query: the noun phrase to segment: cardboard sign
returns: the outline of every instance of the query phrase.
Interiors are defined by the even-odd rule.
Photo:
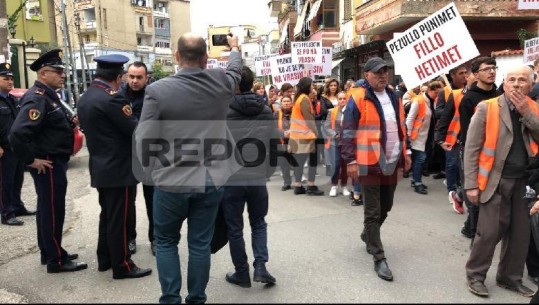
[[[323,47],[322,50],[323,57],[322,58],[322,63],[320,64],[316,64],[312,65],[312,75],[320,75],[324,76],[333,74],[332,73],[332,60],[333,56],[332,55],[333,49],[330,47]]]
[[[228,63],[228,61],[217,61],[217,67],[226,70]]]
[[[413,26],[398,37],[387,42],[387,47],[395,63],[398,63],[401,75],[407,87],[412,88],[443,74],[463,63],[479,55],[477,48],[466,27],[454,3],[448,5]]]
[[[518,9],[539,9],[539,0],[518,0]]]
[[[322,41],[307,41],[305,42],[301,41],[299,42],[291,42],[291,48],[292,60],[294,64],[314,64],[321,63],[323,55],[322,52]]]
[[[285,55],[277,56],[270,58],[271,73],[273,80],[273,84],[280,87],[285,83],[289,83],[293,85],[296,85],[302,77],[310,76],[310,71],[306,65],[302,64],[296,64],[292,63],[292,57],[290,53]]]
[[[524,42],[524,47],[523,60],[525,64],[533,64],[533,62],[537,59],[539,59],[539,37],[535,37]]]
[[[213,69],[218,67],[217,61],[218,63],[217,59],[209,59],[207,60],[207,64],[206,68],[209,69]]]
[[[255,72],[257,76],[262,76],[271,75],[271,70],[270,61],[269,59],[275,56],[277,56],[277,54],[268,54],[270,55],[255,56],[254,60]]]

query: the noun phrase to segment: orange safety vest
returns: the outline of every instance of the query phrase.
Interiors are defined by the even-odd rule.
[[[358,88],[352,88],[347,95],[347,101],[350,96],[354,99],[356,106],[361,114],[356,133],[356,161],[358,165],[374,165],[378,163],[380,159],[381,145],[380,141],[381,137],[381,121],[377,109],[372,101],[365,99],[365,88],[362,87]],[[403,104],[399,101],[399,113],[400,127],[403,144],[402,147],[402,154],[406,156],[406,129]]]
[[[331,109],[329,114],[330,116],[330,128],[333,130],[335,130],[336,122],[337,114],[338,116],[339,107],[335,107]],[[330,148],[331,142],[331,138],[328,136],[325,143],[325,148],[328,149]]]
[[[418,112],[416,117],[414,120],[411,132],[410,139],[412,140],[416,140],[418,136],[419,131],[423,124],[424,119],[426,114],[427,105],[426,104],[425,98],[423,95],[419,95],[411,102],[414,103],[418,103],[419,109],[418,107]]]
[[[448,128],[446,136],[445,141],[446,142],[453,146],[456,143],[461,126],[460,125],[460,114],[459,109],[460,103],[464,95],[463,89],[457,89],[452,91],[453,98],[454,102],[455,111],[451,122]]]
[[[410,100],[413,100],[416,96],[416,95],[413,90],[414,89],[412,89],[408,91],[409,97],[410,95]]]
[[[278,116],[277,120],[278,128],[279,130],[284,131],[283,128],[283,114],[282,110],[278,110]],[[284,138],[280,138],[280,140],[281,144],[285,144]]]
[[[450,86],[449,85],[444,87],[444,94],[445,102],[447,103],[448,98],[452,91]]]
[[[489,175],[494,165],[495,153],[498,138],[500,121],[499,111],[498,98],[493,98],[485,101],[487,105],[486,122],[486,131],[484,143],[478,159],[479,167],[477,179],[478,187],[480,191],[484,191],[488,183]],[[534,155],[539,154],[539,146],[533,139],[528,132],[528,138],[531,150]],[[526,98],[528,103],[536,115],[539,115],[539,109],[534,101],[527,97]]]
[[[316,107],[314,108],[315,112],[316,115],[320,115],[321,111],[321,102],[319,99],[316,103]]]
[[[310,107],[310,111],[314,114],[314,110],[312,104],[306,94],[301,94],[294,105],[292,109],[289,132],[290,130],[289,139],[295,139],[312,140],[316,139],[316,135],[307,125],[302,113],[301,108],[301,101],[306,98]]]

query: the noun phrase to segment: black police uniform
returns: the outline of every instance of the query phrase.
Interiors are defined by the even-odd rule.
[[[75,263],[71,261],[76,255],[69,257],[66,251],[62,247],[62,236],[65,214],[65,200],[67,185],[67,164],[73,151],[74,138],[72,118],[67,110],[63,107],[54,89],[37,80],[34,84],[21,99],[21,108],[13,124],[9,137],[9,141],[15,154],[24,164],[29,165],[36,159],[51,160],[52,169],[47,168],[44,173],[38,174],[38,170],[33,168],[29,169],[35,185],[37,196],[37,223],[38,245],[41,251],[42,263],[47,263],[47,272],[52,273],[83,270],[88,266],[83,263]],[[61,73],[64,67],[60,57],[61,49],[55,49],[44,54],[35,61],[30,67],[33,71],[37,71],[44,67],[50,67]]]
[[[113,278],[127,278],[144,276],[151,273],[151,269],[140,270],[133,262],[128,247],[128,227],[127,223],[130,212],[130,206],[134,204],[137,181],[132,172],[132,152],[131,139],[138,122],[132,111],[131,106],[124,96],[118,93],[106,82],[97,79],[93,81],[88,89],[78,102],[78,114],[81,126],[85,134],[90,157],[89,166],[91,178],[91,186],[97,188],[99,195],[99,203],[101,207],[97,253],[99,271],[105,271],[112,267],[113,273]],[[123,64],[128,61],[127,57],[119,55],[106,55],[94,58],[98,64],[98,68],[115,69],[121,74]]]
[[[21,199],[21,192],[24,179],[24,165],[15,155],[11,150],[11,146],[8,139],[8,134],[19,111],[20,106],[17,100],[13,95],[0,93],[0,146],[5,151],[0,159],[1,172],[0,179],[2,188],[0,200],[0,211],[3,224],[12,225],[21,225],[25,223],[15,217],[20,216],[35,215],[35,212],[31,212],[26,209]],[[0,64],[0,77],[13,77],[9,64],[5,63]]]

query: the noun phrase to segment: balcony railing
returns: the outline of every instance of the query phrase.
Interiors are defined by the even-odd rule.
[[[144,26],[139,24],[136,29],[137,34],[143,35],[147,35],[151,36],[152,34],[151,27],[150,29]]]

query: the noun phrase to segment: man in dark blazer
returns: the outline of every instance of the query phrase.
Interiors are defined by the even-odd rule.
[[[145,174],[138,180],[154,185],[154,231],[157,266],[162,292],[159,303],[180,303],[181,275],[178,248],[182,223],[187,219],[188,223],[187,237],[189,252],[189,259],[187,271],[188,293],[185,303],[204,303],[207,299],[205,291],[209,278],[211,251],[210,245],[219,204],[223,194],[223,186],[228,179],[240,166],[232,155],[235,143],[227,127],[226,116],[237,85],[240,81],[242,64],[236,36],[227,36],[230,50],[227,69],[205,69],[208,57],[206,44],[203,37],[187,32],[179,38],[175,55],[180,67],[176,75],[157,81],[147,86],[141,118],[135,134],[137,154]]]
[[[128,237],[129,232],[127,222],[132,211],[129,207],[134,204],[137,181],[132,172],[132,158],[131,139],[138,122],[127,99],[117,91],[120,85],[123,67],[128,58],[122,55],[107,55],[94,58],[97,63],[95,78],[90,87],[78,102],[78,116],[86,137],[88,150],[90,156],[89,167],[91,179],[91,186],[97,188],[99,195],[99,203],[101,207],[97,252],[98,264],[98,270],[102,272],[112,268],[114,279],[139,278],[151,274],[151,269],[140,269],[131,259],[131,253],[128,248]]]

